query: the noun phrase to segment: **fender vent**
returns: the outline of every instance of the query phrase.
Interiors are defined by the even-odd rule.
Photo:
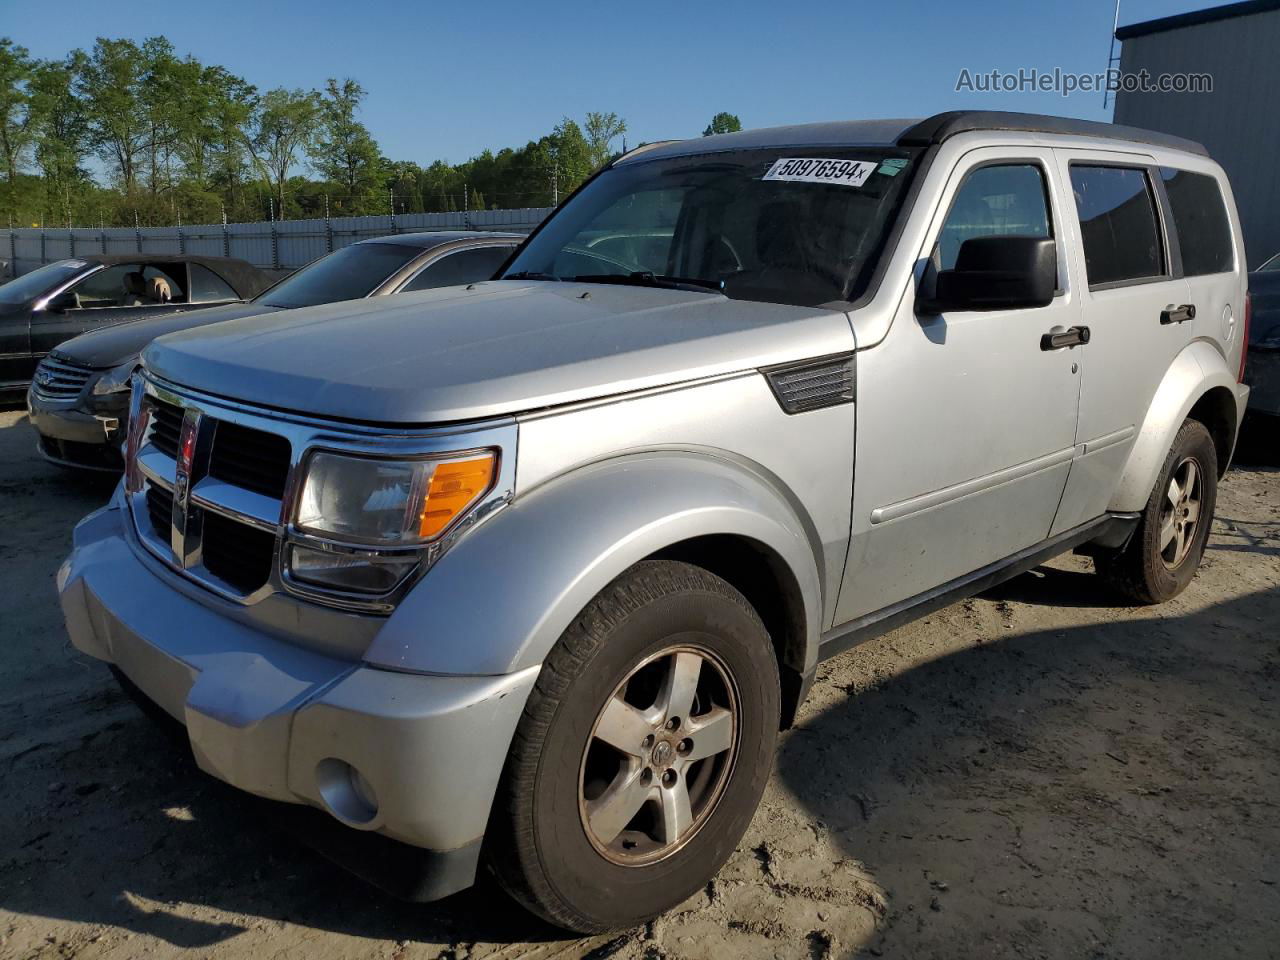
[[[767,368],[763,371],[782,409],[789,414],[796,414],[836,405],[854,402],[856,383],[854,354],[850,353]]]

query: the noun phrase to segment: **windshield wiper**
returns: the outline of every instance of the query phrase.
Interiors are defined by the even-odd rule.
[[[501,279],[516,280],[561,281],[560,277],[541,272],[531,271],[522,271],[505,275]]]
[[[714,281],[697,278],[687,278],[656,274],[646,271],[637,271],[626,275],[603,274],[597,275],[579,275],[572,277],[573,281],[582,282],[643,286],[670,289],[691,290],[706,292],[723,293],[724,281]]]

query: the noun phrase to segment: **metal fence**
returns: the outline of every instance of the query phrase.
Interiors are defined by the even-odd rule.
[[[551,212],[551,207],[445,213],[427,213],[213,225],[130,228],[20,228],[0,232],[0,261],[9,260],[9,276],[18,276],[45,263],[90,254],[194,254],[238,257],[267,270],[291,271],[327,253],[363,239],[406,232],[457,230],[529,232]]]

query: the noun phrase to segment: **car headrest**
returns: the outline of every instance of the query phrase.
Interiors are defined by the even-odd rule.
[[[133,295],[142,296],[148,295],[147,284],[143,274],[137,271],[126,272],[123,278],[123,284],[126,292]]]

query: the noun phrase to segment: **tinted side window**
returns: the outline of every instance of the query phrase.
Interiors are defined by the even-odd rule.
[[[239,299],[234,290],[221,278],[207,268],[199,264],[189,264],[191,289],[189,298],[192,303],[221,301]]]
[[[120,305],[131,295],[125,284],[126,275],[132,273],[142,274],[143,265],[139,263],[111,265],[90,275],[72,288],[77,307],[88,308],[112,307]]]
[[[1170,203],[1174,224],[1178,235],[1184,274],[1194,276],[1230,271],[1233,266],[1232,238],[1225,203],[1217,181],[1213,176],[1163,167],[1161,174]]]
[[[425,268],[404,287],[401,292],[413,291],[465,284],[490,279],[511,253],[511,246],[466,249],[447,255]]]
[[[1108,283],[1163,276],[1165,272],[1163,248],[1150,184],[1143,169],[1071,164],[1071,182],[1081,228],[1088,281],[1091,286]]]
[[[1048,238],[1052,236],[1043,172],[1038,165],[1025,163],[979,167],[968,175],[956,195],[939,237],[940,270],[948,270],[954,267],[960,247],[965,240],[979,237],[1010,235]]]

